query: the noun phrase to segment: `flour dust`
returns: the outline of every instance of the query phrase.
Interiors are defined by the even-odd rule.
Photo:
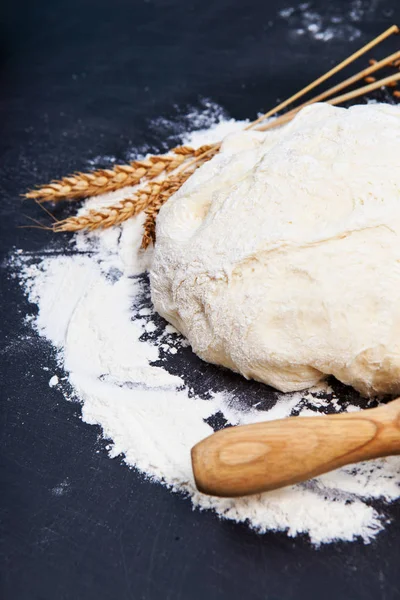
[[[312,1],[287,5],[279,11],[278,18],[287,22],[290,37],[293,41],[302,40],[306,38],[320,42],[352,42],[361,37],[362,33],[360,27],[363,23],[375,21],[381,15],[386,18],[390,18],[394,12],[387,9],[380,11],[380,0],[349,0],[345,5],[332,2],[325,5],[323,11],[319,11]]]
[[[305,393],[280,394],[261,384],[246,381],[239,376],[206,364],[193,355],[185,340],[153,311],[146,272],[151,260],[151,251],[140,251],[143,215],[116,228],[99,233],[79,234],[72,238],[63,255],[45,252],[35,258],[17,249],[10,259],[10,267],[17,276],[30,301],[38,307],[37,316],[26,317],[39,334],[48,339],[56,349],[60,370],[68,376],[49,376],[49,385],[62,391],[68,399],[71,385],[82,406],[82,418],[86,423],[100,425],[110,457],[121,457],[126,464],[137,469],[151,479],[187,496],[196,508],[214,510],[220,518],[245,523],[257,532],[284,531],[289,537],[305,533],[314,545],[340,540],[350,541],[361,538],[367,544],[386,525],[385,506],[400,496],[400,457],[392,457],[343,468],[305,483],[273,492],[237,499],[221,499],[207,496],[196,491],[190,464],[190,447],[220,427],[280,418],[287,416],[358,410],[362,404],[355,395],[334,383],[322,385]],[[208,114],[192,112],[190,119],[183,120],[185,126],[173,134],[184,142],[197,146],[221,139],[228,133],[242,128],[245,123],[227,119],[219,107],[209,103]],[[127,195],[127,189],[86,201],[80,210],[108,204]],[[63,483],[53,490],[56,495],[66,493],[67,485]],[[189,132],[189,125],[194,122],[203,129]],[[174,124],[169,122],[164,127],[173,131]]]

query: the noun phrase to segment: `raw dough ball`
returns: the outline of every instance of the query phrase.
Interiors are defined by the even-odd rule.
[[[157,222],[157,240],[151,272],[152,299],[156,310],[187,337],[194,351],[206,361],[221,365],[287,392],[310,387],[329,374],[365,394],[400,393],[400,107],[380,104],[356,106],[347,110],[320,104],[305,108],[289,125],[276,131],[239,133],[227,137],[219,154],[198,170],[161,210]]]

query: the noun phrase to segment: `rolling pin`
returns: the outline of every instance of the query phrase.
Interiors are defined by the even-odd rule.
[[[386,405],[358,412],[312,417],[293,417],[272,421],[228,428],[215,433],[196,444],[191,451],[193,472],[197,488],[201,492],[212,496],[234,497],[260,493],[300,482],[348,464],[384,456],[400,454],[400,397]]]

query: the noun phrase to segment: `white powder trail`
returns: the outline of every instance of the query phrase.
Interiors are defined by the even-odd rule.
[[[117,228],[99,233],[79,234],[71,242],[71,252],[63,256],[44,255],[35,259],[17,250],[10,261],[11,268],[17,273],[29,300],[38,306],[38,315],[31,320],[39,335],[46,337],[56,348],[59,362],[82,405],[82,418],[86,423],[100,425],[111,457],[121,456],[125,463],[175,491],[188,495],[196,508],[213,510],[222,518],[245,523],[257,531],[286,531],[289,536],[306,533],[314,545],[340,540],[350,541],[360,538],[367,543],[382,529],[387,521],[384,508],[371,507],[371,500],[391,502],[400,496],[400,457],[393,457],[344,468],[299,485],[272,492],[240,499],[217,499],[196,492],[190,462],[190,447],[214,431],[206,419],[221,413],[228,424],[250,423],[289,416],[293,410],[305,414],[316,414],[329,406],[340,409],[340,400],[326,384],[308,393],[277,395],[277,403],[269,410],[246,408],[228,391],[211,391],[211,398],[205,399],[193,393],[184,376],[170,373],[165,362],[166,355],[170,364],[180,353],[187,350],[185,341],[153,312],[149,299],[148,283],[142,274],[151,259],[151,251],[143,255],[139,251],[143,217],[139,216]],[[208,129],[184,135],[184,142],[197,146],[219,139],[229,132],[243,127],[243,123],[221,118]],[[106,204],[126,195],[126,189],[87,201],[82,209]],[[53,377],[50,382],[63,390],[63,380]],[[346,410],[358,409],[350,404]]]
[[[288,27],[289,38],[293,41],[304,41],[305,37],[318,42],[353,42],[362,36],[361,26],[367,22],[373,22],[381,16],[389,18],[394,11],[380,10],[380,0],[350,0],[346,3],[339,4],[334,2],[325,4],[323,11],[319,11],[312,1],[302,2],[286,6],[278,12],[278,18],[285,21]]]

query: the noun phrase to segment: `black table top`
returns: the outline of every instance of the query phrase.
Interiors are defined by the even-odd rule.
[[[54,351],[44,339],[38,339],[22,319],[32,309],[3,263],[1,287],[3,314],[1,321],[1,428],[0,493],[1,529],[0,595],[3,600],[120,599],[171,599],[236,598],[289,600],[302,598],[391,600],[399,597],[399,504],[387,510],[394,522],[369,545],[338,543],[314,549],[304,536],[292,540],[283,534],[256,535],[245,526],[219,520],[214,514],[192,511],[190,502],[147,480],[117,460],[109,460],[98,428],[86,425],[79,419],[80,405],[64,401],[61,392],[48,386],[48,374],[40,366],[45,362],[56,371]],[[349,26],[346,34],[324,42],[305,32],[301,40],[292,30],[303,26],[295,14],[292,25],[278,12],[299,2],[220,0],[216,3],[170,0],[42,0],[38,2],[16,1],[0,8],[0,246],[3,259],[13,246],[37,253],[49,243],[52,234],[31,229],[18,229],[22,213],[38,216],[35,206],[21,204],[19,195],[35,184],[87,167],[89,158],[107,154],[123,160],[130,147],[146,145],[156,152],[166,143],[149,124],[153,118],[176,114],[177,107],[198,106],[205,96],[222,105],[235,118],[254,116],[297,90],[400,18],[400,6],[397,0],[336,0],[333,7],[323,0],[310,3],[310,10],[321,16],[324,24],[342,14]],[[51,493],[63,481],[70,483],[64,495]],[[361,21],[352,22],[351,9],[363,8]],[[358,39],[352,39],[354,29],[361,31]]]

